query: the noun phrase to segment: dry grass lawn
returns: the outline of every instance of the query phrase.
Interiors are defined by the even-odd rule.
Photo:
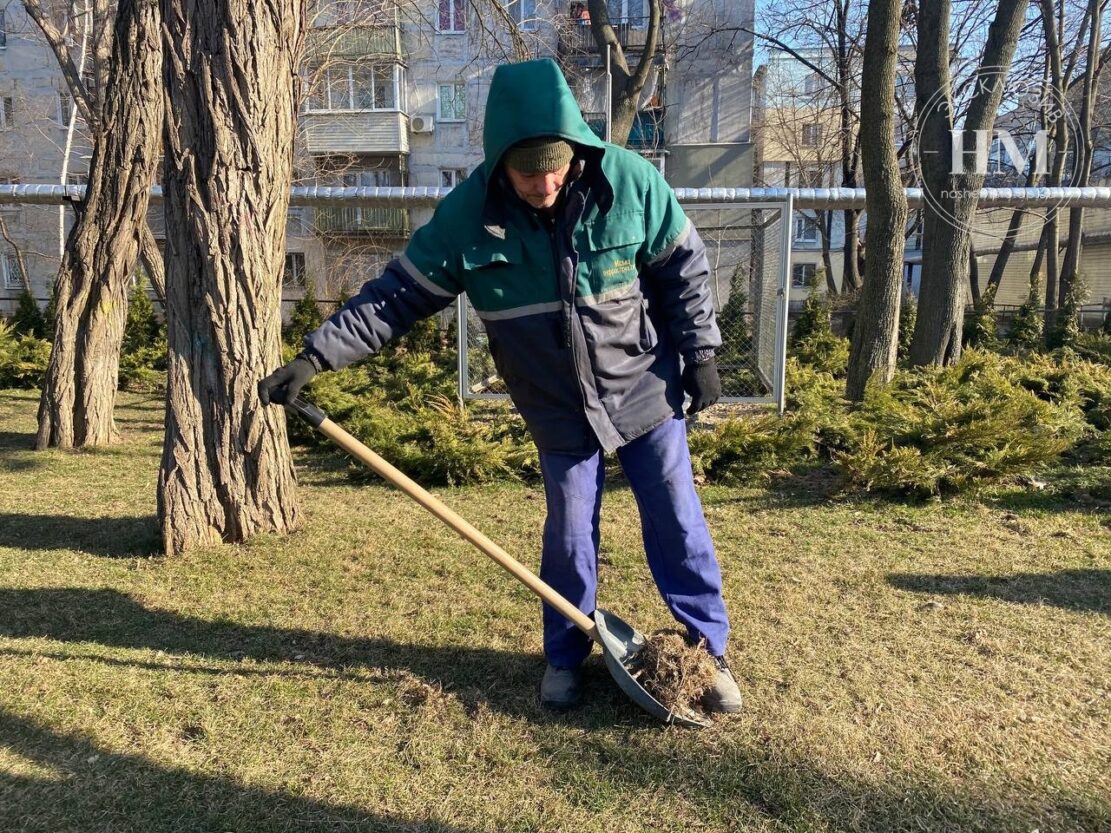
[[[384,485],[352,485],[340,463],[299,456],[305,525],[291,538],[265,537],[168,561],[158,556],[154,490],[160,449],[161,401],[125,396],[119,414],[125,444],[99,453],[31,452],[36,396],[4,391],[0,400],[0,816],[7,831],[593,831],[1107,831],[1111,823],[1111,524],[1106,509],[1006,491],[978,499],[916,505],[828,498],[818,485],[784,490],[705,488],[702,496],[723,564],[734,628],[730,658],[748,698],[745,713],[699,732],[658,726],[618,694],[596,656],[589,666],[590,705],[567,716],[548,715],[536,703],[541,667],[538,602],[469,546]],[[605,496],[601,599],[645,632],[671,624],[643,563],[635,503],[617,479]],[[526,563],[536,565],[544,501],[537,486],[509,483],[439,491],[440,497]]]

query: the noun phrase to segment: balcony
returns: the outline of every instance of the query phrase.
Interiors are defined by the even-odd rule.
[[[569,59],[580,65],[604,65],[604,50],[600,49],[594,39],[591,26],[586,22],[568,17],[561,22],[558,40],[558,53],[561,58]],[[631,18],[609,18],[618,42],[626,53],[639,53],[645,50],[648,31],[648,17]],[[667,27],[661,17],[659,33],[657,37],[656,52],[662,55],[666,38]]]
[[[350,155],[370,154],[385,155],[407,154],[409,150],[408,116],[398,110],[364,111],[336,111],[318,110],[302,113],[299,120],[299,129],[306,151],[313,155],[345,154]]]
[[[645,151],[662,150],[665,146],[665,138],[663,125],[664,117],[664,108],[654,108],[649,110],[644,110],[637,113],[628,138],[627,147],[632,150]],[[583,117],[590,129],[602,139],[605,135],[605,112],[584,112]]]
[[[318,232],[324,235],[339,236],[377,235],[406,236],[410,233],[409,213],[408,209],[391,207],[337,207],[337,208],[316,208],[316,227]]]
[[[629,136],[627,147],[641,151],[662,149],[665,145],[665,138],[663,125],[664,115],[663,107],[650,110],[645,110],[637,113]]]
[[[397,24],[382,25],[347,25],[310,28],[307,34],[305,61],[312,62],[333,59],[349,60],[363,58],[401,62],[400,30]]]

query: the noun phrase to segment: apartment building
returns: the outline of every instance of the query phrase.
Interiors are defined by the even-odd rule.
[[[757,185],[768,187],[811,188],[841,187],[842,181],[842,146],[841,101],[837,90],[828,79],[837,76],[833,51],[823,47],[806,47],[793,50],[771,49],[766,62],[757,69],[754,78],[756,102]],[[793,305],[800,305],[809,293],[808,285],[817,270],[825,269],[840,291],[844,270],[845,212],[837,210],[796,209],[792,229],[790,298]],[[908,229],[904,279],[909,290],[916,293],[920,276],[920,230],[914,227],[914,216]],[[913,110],[913,53],[903,50],[897,78],[897,96]],[[854,85],[849,91],[852,110],[858,111],[859,87]],[[897,144],[901,143],[908,125],[900,121],[897,126]],[[856,122],[850,122],[849,142],[856,142]],[[867,216],[860,216],[858,233],[863,238]]]
[[[84,184],[92,146],[80,118],[75,118],[73,104],[52,52],[46,48],[35,25],[18,2],[0,2],[0,184],[42,183]],[[11,311],[26,279],[43,305],[58,267],[72,212],[61,207],[0,205],[0,315]],[[80,59],[81,37],[74,39],[75,61]],[[86,85],[96,85],[91,73],[85,74]]]
[[[605,55],[593,42],[584,3],[571,0],[508,0],[500,7],[456,0],[319,0],[314,10],[303,63],[302,102],[295,167],[296,184],[453,187],[481,164],[483,107],[494,68],[505,61],[546,56],[559,60],[590,124],[601,134],[605,131]],[[674,187],[752,186],[751,75],[753,0],[662,0],[661,31],[629,145],[659,166]],[[69,103],[55,59],[18,3],[10,0],[0,33],[0,102],[26,100],[28,104],[0,111],[0,176],[24,182],[58,182],[63,163]],[[410,233],[430,217],[430,208],[294,208],[290,212],[285,275],[287,306],[310,285],[319,299],[333,299],[353,291],[403,248]],[[0,242],[2,265],[18,246],[25,256],[36,295],[45,300],[58,265],[58,208],[5,209],[13,243]],[[630,63],[641,60],[647,44],[649,0],[607,0],[611,20]],[[77,140],[69,155],[69,176],[76,182],[89,159],[77,118]],[[0,314],[11,310],[23,282],[17,278],[0,284]],[[160,209],[153,209],[150,222],[157,238],[164,234]]]

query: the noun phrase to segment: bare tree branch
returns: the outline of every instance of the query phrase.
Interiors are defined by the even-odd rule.
[[[39,0],[23,0],[25,8],[39,27],[55,55],[76,104],[91,131],[95,133],[98,128],[99,120],[94,114],[89,95],[70,53],[65,35],[46,15]]]

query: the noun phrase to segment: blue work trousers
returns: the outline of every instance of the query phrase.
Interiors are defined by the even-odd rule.
[[[647,561],[659,592],[675,618],[693,639],[705,638],[712,655],[724,655],[729,627],[723,598],[720,569],[693,481],[684,419],[673,418],[617,450],[617,454],[638,506]],[[540,577],[588,616],[595,610],[599,540],[599,524],[605,465],[600,450],[586,456],[540,452],[540,462],[545,485],[547,507]],[[576,668],[591,651],[591,640],[549,605],[543,604],[544,648],[548,663],[561,668]]]

